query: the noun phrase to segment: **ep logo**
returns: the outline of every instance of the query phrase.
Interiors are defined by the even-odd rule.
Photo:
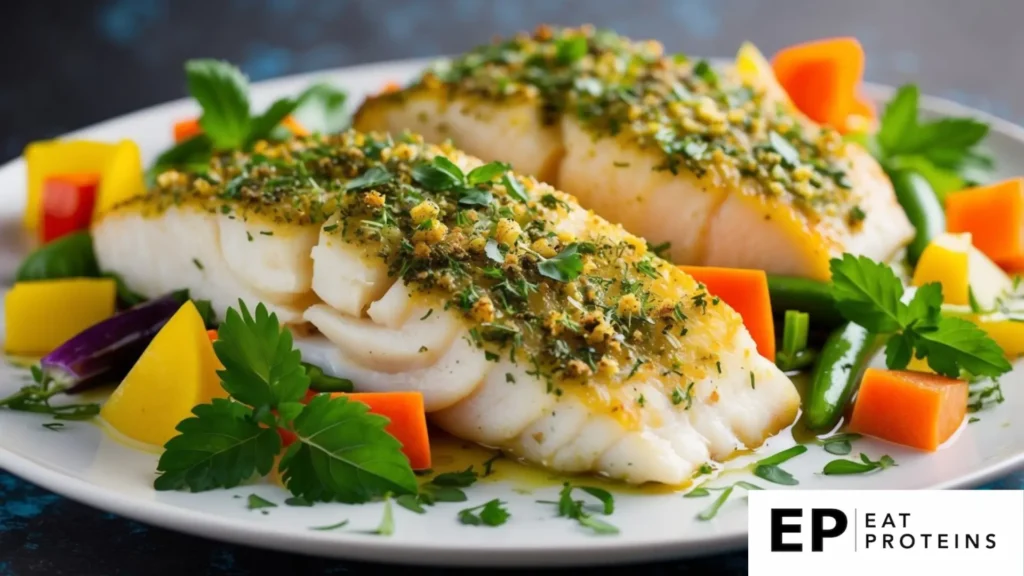
[[[787,539],[788,534],[800,535],[807,524],[810,535],[810,552],[823,552],[825,540],[838,537],[845,533],[849,525],[849,519],[843,511],[835,508],[810,508],[807,515],[802,508],[770,508],[770,551],[775,552],[801,552],[805,550],[802,537],[791,536]]]

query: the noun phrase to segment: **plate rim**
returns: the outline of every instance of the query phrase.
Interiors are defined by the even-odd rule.
[[[317,556],[401,565],[481,567],[487,566],[554,567],[608,565],[703,556],[728,551],[740,551],[746,547],[748,530],[724,534],[711,533],[707,537],[645,542],[605,539],[600,547],[588,543],[564,542],[555,547],[520,545],[512,547],[473,546],[463,548],[400,543],[374,536],[347,533],[345,538],[314,533],[307,534],[269,530],[257,524],[247,524],[153,500],[126,499],[107,488],[47,467],[4,447],[0,440],[0,468],[24,480],[79,503],[151,525],[217,541]],[[380,72],[391,69],[399,76],[448,55],[433,57],[385,60],[294,74],[252,83],[252,90],[271,91],[285,85],[329,77],[343,84],[345,75]],[[1004,118],[943,98],[921,94],[919,103],[923,110],[943,116],[970,116],[989,123],[990,130],[1024,145],[1024,128]],[[1017,453],[974,473],[930,485],[923,489],[953,489],[973,487],[1024,467],[1024,448],[1023,444]],[[100,130],[113,123],[130,121],[141,116],[187,105],[193,100],[184,97],[136,110],[82,127],[55,138],[69,138]],[[895,93],[895,87],[874,83],[863,83],[865,95],[876,103]],[[20,155],[0,165],[0,172],[11,170],[24,159]],[[346,105],[354,107],[361,103],[352,100]]]

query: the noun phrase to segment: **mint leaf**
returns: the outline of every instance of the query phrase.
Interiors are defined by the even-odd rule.
[[[466,177],[467,184],[473,186],[489,182],[498,176],[508,171],[511,167],[507,164],[502,162],[491,162],[473,169]]]
[[[876,137],[879,144],[886,154],[895,154],[905,152],[908,147],[908,135],[912,134],[917,124],[919,91],[916,85],[911,84],[900,87],[895,95],[889,102],[883,112],[878,133]]]
[[[1012,367],[1005,357],[1003,350],[981,329],[969,321],[953,317],[943,317],[935,330],[916,332],[918,350],[923,351],[926,356],[929,367],[937,373],[953,378],[960,378],[962,369],[974,376],[995,378],[1010,371]]]
[[[317,395],[312,398],[294,423],[292,430],[297,435],[297,440],[282,459],[280,466],[284,483],[293,494],[311,501],[337,501],[349,503],[362,503],[390,492],[397,495],[416,494],[418,488],[416,478],[398,440],[386,432],[387,418],[369,413],[366,404],[350,401],[344,396],[332,398],[327,395]]]
[[[451,180],[456,183],[461,184],[466,183],[466,177],[460,168],[448,158],[444,156],[439,155],[434,157],[432,161],[434,166],[448,175]]]
[[[420,163],[413,167],[412,172],[412,176],[415,181],[428,190],[437,192],[450,190],[462,184],[462,175],[460,169],[457,175],[452,172],[437,165],[437,160],[435,157],[435,163]],[[452,162],[445,160],[449,165]]]
[[[226,62],[207,59],[187,61],[185,68],[189,93],[193,96],[202,108],[202,114],[199,120],[200,125],[215,147],[219,149],[232,149],[241,147],[246,141],[250,131],[250,105],[248,95],[248,81],[238,68]]]
[[[875,333],[882,334],[899,331],[906,316],[905,305],[900,300],[903,294],[903,286],[890,267],[862,256],[858,257],[847,253],[840,258],[833,258],[830,263],[836,308],[847,320],[854,322]]]
[[[153,482],[155,490],[169,490],[188,489],[194,492],[237,486],[255,474],[265,476],[270,472],[281,445],[280,437],[275,430],[261,427],[252,417],[252,410],[244,405],[224,399],[214,399],[211,404],[200,404],[193,409],[194,416],[181,421],[177,427],[179,434],[167,442],[156,469],[162,474]]]
[[[937,164],[949,167],[956,164],[955,157],[981,142],[989,132],[988,125],[970,118],[944,118],[934,121],[920,124],[911,132],[905,136],[901,153],[921,153]]]
[[[180,168],[192,172],[204,172],[209,164],[214,145],[207,134],[198,134],[192,138],[182,141],[159,155],[147,173],[147,177],[151,180],[164,171],[174,168]]]
[[[263,302],[257,305],[255,316],[251,315],[244,302],[239,300],[239,311],[232,308],[228,309],[225,320],[219,327],[217,340],[212,346],[225,369],[218,372],[223,388],[236,400],[255,408],[266,407],[272,408],[283,402],[298,402],[304,397],[309,387],[309,380],[302,366],[300,351],[293,349],[293,339],[290,331],[280,326],[275,314],[269,314]]]

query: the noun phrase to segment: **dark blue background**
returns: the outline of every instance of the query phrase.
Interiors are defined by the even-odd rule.
[[[365,62],[459,52],[497,35],[533,28],[537,23],[597,24],[637,38],[658,38],[670,50],[710,56],[731,56],[743,39],[753,40],[767,55],[792,42],[834,35],[855,35],[868,53],[867,79],[892,84],[916,81],[924,92],[950,98],[1019,122],[1024,119],[1024,33],[1020,32],[1024,3],[1019,0],[631,0],[407,0],[32,0],[5,4],[0,19],[0,161],[16,157],[30,140],[51,137],[107,118],[184,95],[182,62],[193,57],[221,57],[240,64],[253,80]],[[225,545],[149,527],[67,501],[0,471],[0,576],[39,574],[53,575],[350,574],[379,572],[380,566],[336,562]],[[651,574],[746,574],[746,555],[742,553],[697,560],[629,568]],[[1017,476],[992,485],[998,488],[1024,489],[1024,477]],[[618,573],[618,568],[587,572]]]

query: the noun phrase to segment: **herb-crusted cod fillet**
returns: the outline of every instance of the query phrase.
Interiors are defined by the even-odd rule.
[[[793,421],[799,402],[794,386],[771,362],[759,355],[739,316],[678,268],[649,252],[644,241],[582,208],[572,197],[496,163],[485,165],[449,146],[427,145],[411,134],[394,141],[384,135],[349,132],[332,137],[312,136],[274,145],[258,144],[253,154],[218,155],[204,175],[164,172],[153,191],[117,206],[94,225],[95,247],[102,269],[120,274],[131,288],[149,297],[185,287],[197,298],[211,299],[220,315],[241,297],[250,307],[261,301],[295,328],[310,324],[335,346],[330,371],[366,391],[421,390],[432,421],[458,437],[488,445],[556,471],[600,473],[629,482],[683,483],[705,462],[724,459],[738,449],[754,447]]]
[[[772,77],[741,78],[734,69],[716,71],[706,62],[664,55],[658,42],[634,42],[604,30],[539,28],[533,35],[521,35],[476,49],[453,60],[439,61],[405,89],[369,98],[354,119],[357,129],[389,131],[414,130],[433,142],[450,139],[463,150],[486,160],[503,159],[519,172],[529,174],[577,197],[586,207],[657,245],[669,242],[667,256],[677,263],[763,269],[769,272],[828,280],[828,259],[844,251],[889,261],[913,237],[913,231],[879,165],[858,145],[845,143],[836,131],[818,126],[798,112]]]

